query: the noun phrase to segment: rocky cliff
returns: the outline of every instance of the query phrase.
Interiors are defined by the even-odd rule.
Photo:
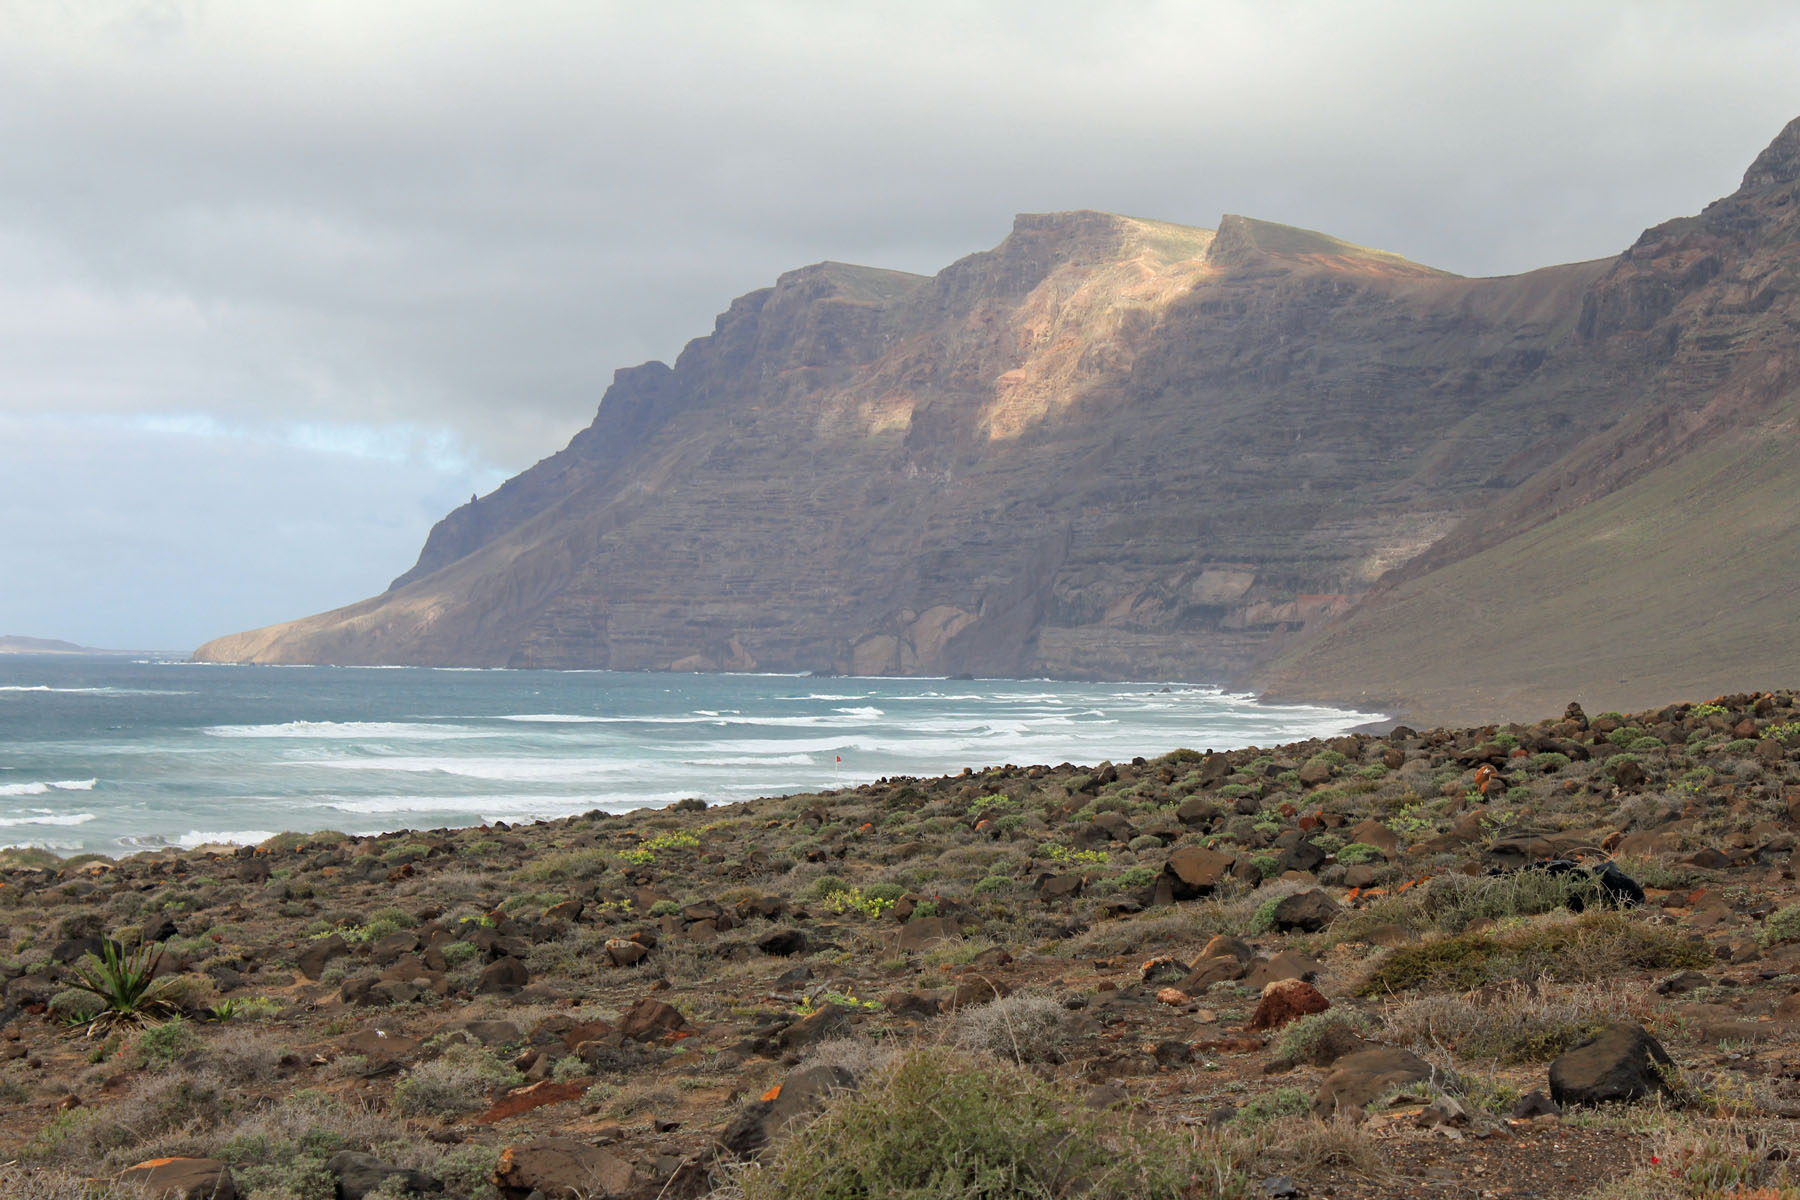
[[[562,451],[444,519],[389,592],[341,610],[211,642],[198,655],[215,660],[1128,677],[1255,678],[1294,691],[1410,700],[1455,672],[1440,653],[1475,631],[1441,582],[1489,560],[1480,603],[1523,621],[1546,597],[1580,592],[1568,575],[1517,577],[1522,542],[1722,446],[1765,447],[1793,434],[1797,121],[1752,167],[1739,191],[1699,215],[1652,229],[1621,257],[1495,279],[1464,279],[1320,234],[1227,215],[1213,231],[1090,212],[1019,217],[1009,238],[928,278],[830,263],[800,269],[737,301],[675,361],[618,372],[591,426]],[[1761,562],[1793,532],[1787,513],[1748,515],[1729,505],[1686,509],[1681,569],[1721,582],[1710,554],[1745,538]],[[1626,552],[1602,536],[1577,554],[1594,565]],[[1646,576],[1637,607],[1656,611],[1665,589]],[[1429,613],[1402,603],[1438,579]],[[1769,495],[1787,479],[1775,453]]]

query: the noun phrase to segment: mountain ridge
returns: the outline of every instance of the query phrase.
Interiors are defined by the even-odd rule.
[[[1240,680],[1298,694],[1341,695],[1358,653],[1357,630],[1404,589],[1597,503],[1722,437],[1747,436],[1789,405],[1796,261],[1792,193],[1800,167],[1800,120],[1753,162],[1739,190],[1696,215],[1651,228],[1619,257],[1470,280],[1321,234],[1228,214],[1214,231],[1095,212],[1021,215],[1004,241],[927,277],[823,262],[738,299],[675,360],[618,371],[591,424],[567,447],[438,523],[415,564],[382,595],[329,613],[210,642],[198,657],[251,661],[316,661]],[[1423,666],[1390,682],[1399,708],[1427,692],[1452,702]],[[1456,614],[1442,601],[1421,641],[1455,644]]]

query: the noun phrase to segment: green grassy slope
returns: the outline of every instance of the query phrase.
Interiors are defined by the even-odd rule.
[[[1601,499],[1461,562],[1406,583],[1280,657],[1261,680],[1271,691],[1353,699],[1362,705],[1407,696],[1395,709],[1411,722],[1525,719],[1577,698],[1591,711],[1650,707],[1686,695],[1756,686],[1800,672],[1800,510],[1800,461],[1790,405],[1785,419],[1713,444]]]

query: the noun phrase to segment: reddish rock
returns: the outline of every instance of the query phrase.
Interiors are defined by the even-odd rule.
[[[1241,963],[1248,964],[1255,956],[1255,949],[1241,939],[1228,935],[1221,934],[1213,936],[1205,945],[1198,957],[1202,960],[1221,957],[1230,957]]]
[[[334,933],[326,937],[313,940],[296,956],[296,966],[307,979],[317,981],[321,976],[327,964],[333,959],[348,953],[348,945],[340,935]]]
[[[553,1104],[579,1099],[594,1082],[590,1079],[557,1083],[546,1081],[510,1091],[486,1111],[474,1118],[477,1124],[492,1124],[504,1119]]]
[[[828,1002],[816,1011],[786,1027],[778,1034],[778,1042],[783,1051],[798,1051],[833,1037],[851,1035],[850,1009]]]
[[[1197,846],[1182,846],[1172,852],[1164,867],[1164,873],[1174,884],[1174,898],[1178,900],[1193,898],[1209,892],[1218,885],[1230,870],[1234,861],[1230,856]]]
[[[1197,994],[1218,983],[1243,979],[1247,969],[1245,964],[1230,956],[1217,956],[1200,960],[1191,972],[1174,985],[1191,994]]]
[[[1274,981],[1265,987],[1258,1005],[1246,1027],[1248,1031],[1257,1032],[1277,1029],[1302,1016],[1325,1011],[1330,1008],[1330,1003],[1313,985],[1299,978]]]
[[[661,1040],[689,1028],[687,1021],[678,1010],[669,1005],[646,996],[637,1001],[621,1018],[617,1029],[624,1037],[641,1042]]]
[[[1374,819],[1366,819],[1350,827],[1346,832],[1349,842],[1370,845],[1378,849],[1388,858],[1392,858],[1398,853],[1399,841],[1397,835],[1384,824]]]

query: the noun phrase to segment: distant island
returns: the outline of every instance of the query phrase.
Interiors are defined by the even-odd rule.
[[[126,653],[124,651],[99,649],[61,640],[8,634],[0,636],[0,654],[42,654],[97,655]]]

